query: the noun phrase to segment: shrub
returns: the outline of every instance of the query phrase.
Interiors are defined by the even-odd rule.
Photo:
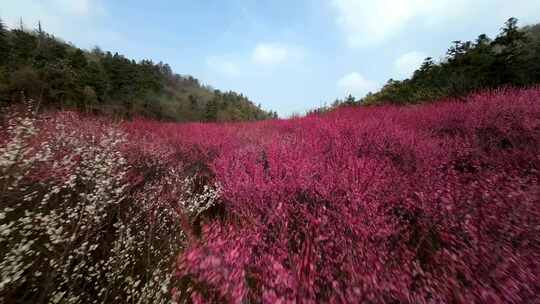
[[[539,243],[540,218],[538,178],[540,127],[540,89],[521,90],[504,90],[473,95],[465,103],[448,100],[434,105],[410,107],[345,108],[327,114],[288,121],[259,123],[247,130],[238,131],[232,126],[221,126],[237,133],[226,146],[211,162],[228,217],[206,224],[201,241],[193,242],[179,257],[177,276],[189,285],[179,289],[179,297],[197,302],[300,302],[304,303],[385,302],[499,302],[522,303],[538,297]],[[237,146],[238,140],[265,129],[265,134],[252,144]],[[212,138],[216,134],[209,126],[206,137]]]
[[[404,107],[341,108],[332,112],[295,119],[231,124],[173,124],[136,120],[118,123],[67,112],[35,116],[30,112],[14,114],[3,122],[5,132],[0,131],[0,272],[0,302],[105,302],[254,303],[443,302],[519,303],[535,301],[540,293],[540,204],[539,200],[540,88],[524,90],[507,89],[471,95],[466,102],[445,100],[435,104]]]
[[[71,112],[38,118],[28,112],[8,120],[8,133],[0,149],[0,180],[2,208],[0,212],[0,267],[1,271],[0,298],[4,302],[26,302],[79,303],[100,302],[165,303],[170,301],[170,285],[172,281],[172,266],[185,238],[178,216],[178,206],[197,212],[201,204],[195,197],[164,195],[171,184],[183,191],[189,188],[191,180],[178,180],[173,172],[161,179],[147,183],[138,190],[127,184],[131,169],[121,151],[126,139],[125,133],[112,124],[79,117]],[[203,203],[212,203],[206,197]]]

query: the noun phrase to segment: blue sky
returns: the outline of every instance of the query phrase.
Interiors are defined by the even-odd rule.
[[[381,87],[389,78],[400,79],[406,77],[428,56],[440,58],[453,40],[470,40],[483,33],[494,36],[505,20],[512,16],[519,18],[521,25],[540,22],[540,0],[516,0],[512,1],[492,0],[327,0],[215,0],[171,1],[109,0],[1,0],[0,16],[9,26],[14,26],[22,16],[26,27],[35,27],[39,19],[46,30],[83,48],[91,48],[97,44],[104,50],[116,51],[134,59],[146,58],[169,63],[177,73],[194,75],[204,83],[222,90],[234,90],[243,93],[267,109],[277,110],[281,117],[302,112],[351,93],[358,97]]]

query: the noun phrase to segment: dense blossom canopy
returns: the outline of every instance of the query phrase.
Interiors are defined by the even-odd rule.
[[[510,302],[519,303],[535,298],[538,294],[540,212],[538,178],[540,127],[540,89],[520,90],[499,90],[470,96],[465,102],[449,100],[431,105],[407,107],[345,108],[321,116],[313,115],[306,118],[250,124],[209,125],[197,124],[182,125],[135,122],[126,126],[136,138],[153,137],[152,145],[160,148],[165,162],[173,162],[180,157],[192,165],[207,168],[221,188],[221,200],[226,216],[209,221],[203,228],[201,239],[192,243],[178,259],[177,276],[182,280],[176,295],[179,299],[188,297],[197,302],[211,301],[240,303],[249,300],[268,302]]]
[[[523,90],[505,89],[475,94],[464,100],[444,100],[428,105],[401,107],[390,106],[341,108],[333,112],[288,120],[219,124],[179,124],[140,120],[118,123],[69,113],[17,116],[5,120],[0,136],[0,258],[0,301],[66,301],[71,303],[121,301],[143,303],[176,301],[202,303],[515,303],[538,301],[540,275],[540,152],[540,87]]]

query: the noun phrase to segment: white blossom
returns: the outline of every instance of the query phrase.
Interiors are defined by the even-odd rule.
[[[135,194],[128,194],[125,178],[130,168],[119,147],[125,142],[125,135],[114,126],[103,126],[103,132],[92,136],[79,132],[74,126],[65,124],[61,118],[47,122],[48,126],[53,128],[48,137],[41,134],[39,126],[45,123],[30,112],[25,116],[14,116],[8,122],[8,140],[0,144],[0,191],[0,248],[6,249],[0,251],[0,302],[10,302],[2,296],[25,286],[34,286],[37,297],[44,295],[50,303],[92,303],[115,302],[115,299],[133,303],[169,303],[174,261],[181,250],[185,237],[180,228],[176,206],[193,216],[197,216],[215,204],[219,195],[219,186],[205,187],[202,193],[193,193],[194,178],[184,178],[180,168],[171,168],[160,179],[148,182]],[[48,168],[50,176],[37,183],[29,177],[40,168]],[[173,200],[160,196],[165,185],[172,189]],[[44,136],[40,144],[31,144],[38,134]],[[144,265],[144,269],[137,269],[138,265]]]

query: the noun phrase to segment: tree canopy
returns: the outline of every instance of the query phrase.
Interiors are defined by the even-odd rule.
[[[21,96],[38,100],[42,108],[75,108],[82,111],[108,114],[123,118],[137,116],[142,116],[165,120],[182,121],[224,121],[257,120],[277,117],[276,113],[265,111],[241,94],[233,92],[222,92],[201,84],[195,77],[174,73],[169,65],[162,62],[156,63],[150,60],[135,61],[117,53],[106,52],[97,47],[90,51],[84,50],[63,41],[44,31],[40,23],[38,29],[30,31],[20,28],[9,30],[0,20],[0,105],[21,102]]]
[[[453,41],[442,60],[437,61],[431,57],[425,58],[424,62],[415,70],[410,78],[402,80],[389,79],[382,89],[375,93],[369,92],[364,98],[356,99],[350,95],[344,99],[337,99],[329,106],[325,106],[312,110],[307,114],[319,114],[342,106],[384,104],[412,104],[431,101],[446,97],[454,98],[459,100],[471,92],[507,86],[526,87],[540,83],[540,24],[518,27],[518,19],[510,18],[505,23],[497,37],[493,39],[484,34],[479,35],[475,41]]]
[[[493,39],[484,34],[479,35],[475,41],[454,41],[443,59],[439,63],[430,57],[426,58],[422,65],[414,72],[411,78],[403,80],[396,80],[390,79],[380,91],[362,98],[359,103],[370,104],[384,103],[403,104],[416,103],[446,97],[459,98],[474,91],[505,86],[527,86],[536,84],[540,82],[540,25],[530,26],[519,28],[517,18],[510,18],[503,26],[498,36]]]

